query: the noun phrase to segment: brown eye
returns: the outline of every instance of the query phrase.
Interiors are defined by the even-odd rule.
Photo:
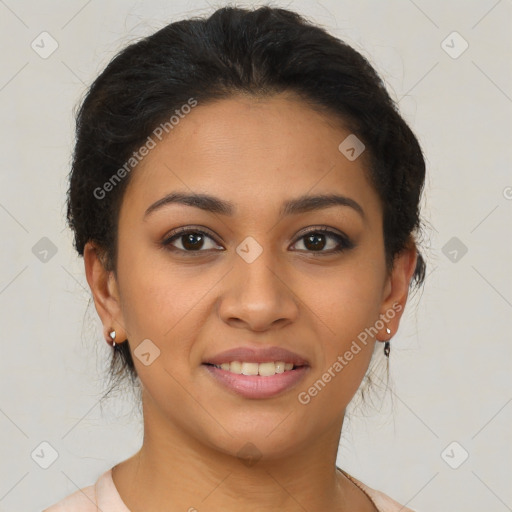
[[[172,246],[173,251],[174,249],[185,252],[204,252],[207,250],[218,247],[214,239],[207,233],[201,230],[182,228],[181,229],[165,239],[162,243],[165,247]],[[205,247],[208,245],[207,240],[214,242],[211,247]],[[176,241],[179,245],[174,245]]]
[[[326,239],[327,237],[323,234],[317,233],[313,233],[307,235],[303,238],[305,247],[309,250],[317,251],[318,250],[322,250],[326,245]]]
[[[354,245],[347,237],[323,228],[309,231],[309,232],[301,236],[297,242],[294,245],[301,240],[307,252],[314,252],[331,254],[340,252],[352,248]],[[329,238],[331,241],[330,245],[328,242]],[[325,250],[324,250],[326,246],[330,246]]]
[[[187,228],[182,228],[172,233],[163,240],[162,245],[170,249],[187,253],[194,253],[207,252],[218,249],[223,250],[211,235],[204,231],[199,229]],[[298,248],[309,253],[330,254],[337,253],[354,247],[354,244],[345,236],[325,228],[318,228],[305,233],[296,241],[294,245],[302,242],[304,249]]]

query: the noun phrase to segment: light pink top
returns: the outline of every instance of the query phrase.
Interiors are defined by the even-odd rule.
[[[119,494],[112,478],[112,469],[109,469],[99,477],[95,484],[76,491],[55,504],[42,511],[44,512],[130,512],[122,500]],[[415,512],[414,510],[404,507],[383,493],[368,487],[358,480],[343,471],[344,475],[346,476],[364,491],[370,498],[379,512]]]

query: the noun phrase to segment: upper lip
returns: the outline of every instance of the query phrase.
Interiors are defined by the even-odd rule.
[[[234,361],[259,363],[266,362],[278,362],[291,363],[295,366],[303,366],[308,365],[308,361],[295,353],[281,347],[274,346],[270,347],[253,348],[249,347],[239,347],[222,352],[206,359],[203,363],[218,365],[225,363],[230,363]]]

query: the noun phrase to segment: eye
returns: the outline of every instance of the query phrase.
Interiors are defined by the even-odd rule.
[[[323,227],[317,227],[301,235],[300,237],[293,245],[300,243],[301,241],[305,249],[299,249],[308,252],[329,254],[338,253],[352,248],[354,245],[349,238],[344,235]],[[190,228],[180,228],[171,233],[162,241],[162,245],[172,250],[190,253],[206,252],[213,249],[218,249],[219,245],[211,235],[202,229]],[[324,250],[329,244],[332,247]],[[210,242],[210,247],[208,247],[208,239]],[[331,239],[331,244],[327,243]],[[224,250],[221,246],[219,250]]]
[[[213,247],[205,247],[205,241],[208,240],[215,242],[214,246],[219,247],[213,237],[203,230],[191,228],[180,228],[173,232],[162,241],[162,243],[165,247],[169,247],[172,250],[177,250],[185,252],[205,252]],[[181,247],[173,245],[176,240]]]
[[[301,236],[294,245],[301,241],[307,252],[317,252],[330,254],[342,252],[342,251],[353,248],[354,244],[346,236],[323,227],[319,227],[309,231]],[[331,245],[331,250],[322,250],[328,245],[327,240],[335,241]]]

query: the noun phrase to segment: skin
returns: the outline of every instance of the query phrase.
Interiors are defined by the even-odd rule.
[[[195,107],[133,171],[121,207],[118,230],[118,256],[116,273],[104,270],[100,248],[88,242],[84,255],[86,274],[106,334],[112,327],[117,331],[116,344],[129,338],[132,354],[141,341],[150,338],[161,354],[147,367],[134,355],[135,365],[143,387],[144,438],[140,451],[114,468],[113,479],[122,499],[132,512],[181,511],[255,511],[376,510],[364,493],[334,468],[345,410],[365,375],[377,340],[388,340],[397,331],[417,259],[414,243],[396,257],[392,273],[386,273],[381,204],[366,176],[364,155],[351,162],[341,154],[337,147],[351,132],[288,94],[264,99],[237,97]],[[306,377],[297,387],[270,399],[246,399],[217,384],[201,364],[207,357],[240,345],[257,347],[276,345],[295,351],[311,363]],[[305,406],[298,401],[298,393],[308,389],[349,348],[358,335],[396,305],[402,307],[387,324],[392,334],[383,329]],[[179,204],[166,205],[144,218],[144,213],[150,205],[172,191],[207,193],[232,202],[237,213],[230,217]],[[352,198],[363,207],[365,218],[348,206],[339,206],[278,218],[281,202],[303,195],[338,193]],[[184,252],[184,237],[174,240],[175,253],[161,243],[174,228],[200,225],[212,234],[193,254]],[[299,232],[305,228],[325,226],[348,236],[355,246],[337,254],[328,254],[338,241],[327,236],[317,252]],[[247,236],[253,237],[264,250],[256,260],[249,264],[234,251]],[[242,462],[236,453],[250,441],[261,457],[253,466]]]

